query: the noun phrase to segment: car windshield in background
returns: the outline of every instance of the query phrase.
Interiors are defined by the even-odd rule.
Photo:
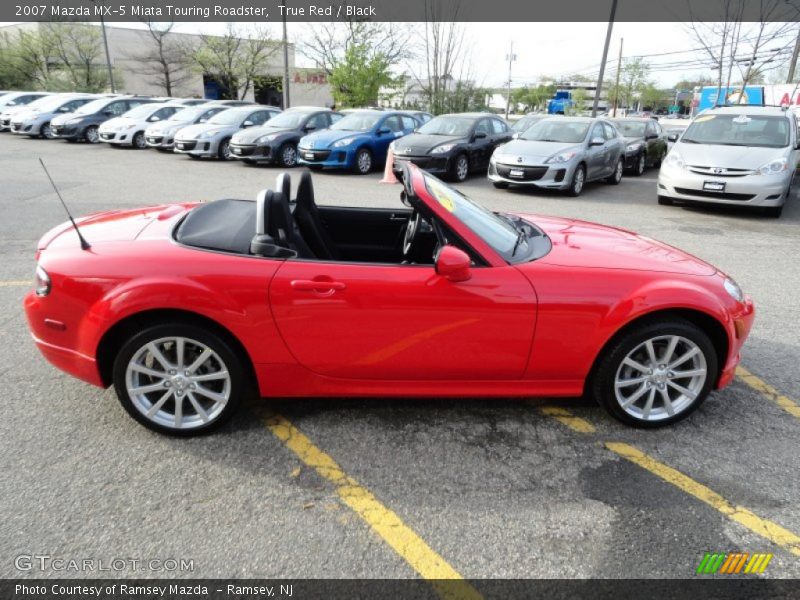
[[[572,121],[557,119],[550,119],[541,121],[533,125],[520,135],[520,139],[533,141],[557,142],[562,143],[581,143],[585,138],[591,122],[583,121]]]
[[[244,118],[246,113],[233,109],[227,109],[215,115],[207,121],[208,124],[219,125],[238,125]]]
[[[616,120],[612,120],[612,122],[624,137],[645,137],[646,122],[636,121]]]
[[[351,113],[340,120],[329,128],[329,129],[347,131],[369,131],[383,115],[375,114],[367,114]]]
[[[519,237],[519,231],[511,224],[490,211],[469,199],[453,188],[445,184],[438,179],[423,172],[427,189],[434,199],[506,259],[511,259],[516,244]]]
[[[522,132],[534,124],[542,119],[542,117],[524,117],[512,125],[512,130],[516,132]]]
[[[269,120],[267,124],[269,127],[284,128],[294,128],[299,127],[303,120],[311,113],[305,112],[284,112]]]
[[[455,136],[466,136],[474,124],[474,120],[461,117],[456,117],[440,116],[433,119],[418,129],[417,132],[421,134],[430,135]]]
[[[31,110],[39,110],[43,111],[54,110],[66,102],[63,98],[50,96],[46,96],[33,101],[26,106]]]
[[[148,104],[144,104],[127,111],[123,116],[127,118],[139,119],[148,117],[158,109],[158,105]]]
[[[107,99],[99,99],[88,103],[77,109],[74,114],[78,115],[82,115],[93,114],[101,110],[111,102]]]
[[[688,143],[722,145],[758,147],[786,147],[789,143],[789,121],[786,117],[761,115],[706,114],[697,117],[684,133],[681,139],[681,143]]]
[[[180,110],[173,114],[168,120],[178,122],[186,122],[193,121],[197,118],[213,109],[210,109],[206,107],[199,106],[195,107],[191,107]]]

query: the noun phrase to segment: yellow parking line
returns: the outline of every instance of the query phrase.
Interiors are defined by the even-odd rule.
[[[736,375],[740,380],[763,396],[783,409],[796,418],[800,418],[800,406],[787,396],[782,394],[776,389],[743,367],[738,366],[736,370]]]
[[[381,503],[371,492],[345,473],[340,466],[283,416],[271,412],[262,419],[268,429],[307,466],[312,468],[322,477],[334,485],[341,500],[357,514],[422,577],[428,580],[441,598],[456,600],[482,600],[481,594],[421,538],[401,520],[399,516]]]
[[[643,468],[676,487],[700,500],[734,521],[760,536],[786,549],[795,555],[800,556],[800,536],[769,520],[759,517],[746,508],[733,505],[720,495],[704,485],[697,482],[680,472],[652,458],[634,447],[624,443],[609,442],[605,444],[608,449]]]
[[[32,282],[29,280],[10,280],[8,281],[0,281],[0,287],[14,287],[31,286]]]
[[[590,422],[582,418],[575,416],[569,411],[561,407],[547,406],[539,408],[539,412],[544,415],[552,417],[564,425],[577,432],[582,433],[593,433],[597,430]]]

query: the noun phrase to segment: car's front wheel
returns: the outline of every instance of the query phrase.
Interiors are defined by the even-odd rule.
[[[280,163],[280,166],[290,168],[297,166],[297,158],[298,158],[296,145],[286,141],[278,150],[278,159]]]
[[[218,160],[231,160],[230,139],[223,139],[219,144],[217,154]]]
[[[148,428],[161,433],[180,436],[198,435],[216,429],[234,414],[240,404],[246,388],[245,374],[241,359],[227,341],[217,334],[198,326],[187,324],[162,324],[149,327],[129,338],[123,345],[116,357],[113,367],[114,387],[121,404],[132,417]]]
[[[717,376],[718,360],[714,347],[708,335],[696,325],[680,319],[652,321],[632,328],[613,341],[600,358],[595,370],[590,389],[596,398],[614,417],[627,424],[639,427],[656,427],[670,424],[686,417],[700,405],[710,392]]]
[[[97,126],[92,125],[87,128],[84,133],[84,137],[87,142],[94,144],[99,143],[99,135]]]
[[[369,173],[372,169],[372,153],[367,149],[362,147],[356,154],[354,162],[353,169],[356,174],[364,175]]]
[[[146,149],[147,145],[144,133],[140,131],[135,134],[132,139],[132,146],[137,149]]]
[[[451,181],[457,182],[461,182],[465,181],[469,173],[469,162],[467,156],[463,154],[460,154],[452,160],[448,174]]]
[[[42,138],[49,139],[54,139],[54,135],[51,128],[50,122],[46,122],[41,126],[40,130],[40,134]]]
[[[586,173],[585,167],[581,164],[576,167],[569,187],[566,191],[569,196],[576,197],[580,195],[585,185]]]

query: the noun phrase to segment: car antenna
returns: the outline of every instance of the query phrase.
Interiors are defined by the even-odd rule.
[[[49,173],[42,159],[39,157],[39,161],[49,180],[67,214],[67,215],[77,234],[80,241],[81,248],[84,250],[88,250],[92,247],[86,240],[81,233],[76,222],[70,212],[57,187]]]

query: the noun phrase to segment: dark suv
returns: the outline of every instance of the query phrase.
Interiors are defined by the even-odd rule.
[[[51,130],[54,138],[63,139],[72,142],[83,140],[93,143],[99,143],[98,127],[104,122],[112,118],[117,117],[142,104],[157,102],[161,102],[161,100],[149,97],[108,97],[100,98],[82,106],[72,113],[51,119]]]

